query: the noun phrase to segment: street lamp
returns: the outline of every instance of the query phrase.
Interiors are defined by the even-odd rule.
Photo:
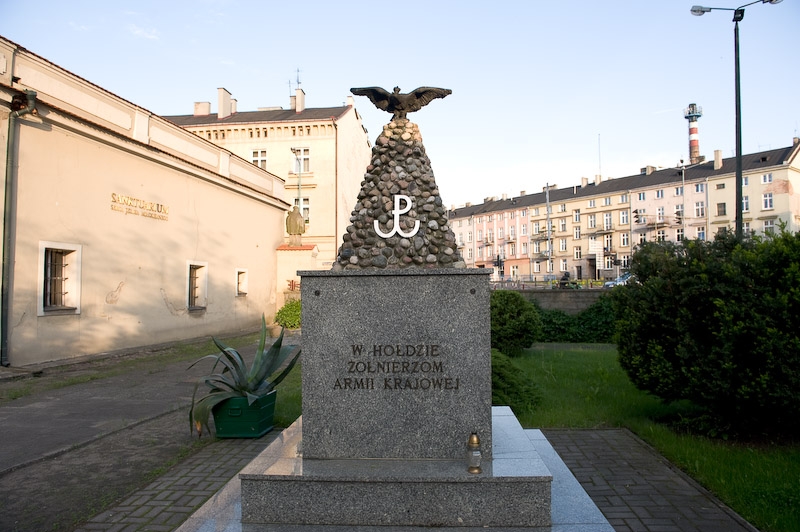
[[[741,239],[743,235],[742,204],[742,159],[741,136],[741,107],[740,84],[739,47],[739,31],[738,22],[744,18],[745,7],[759,3],[777,4],[783,0],[757,0],[735,8],[708,7],[696,5],[691,8],[692,15],[701,16],[713,10],[723,10],[734,11],[733,20],[735,24],[734,28],[735,58],[735,116],[736,138],[736,181],[735,185],[736,197],[736,205],[735,232],[737,239]]]

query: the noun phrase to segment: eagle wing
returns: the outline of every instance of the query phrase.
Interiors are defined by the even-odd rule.
[[[390,93],[379,87],[366,87],[362,88],[350,88],[351,91],[354,95],[367,96],[377,108],[386,111],[392,111],[389,109],[390,101]]]
[[[416,111],[426,105],[431,101],[438,98],[443,98],[452,93],[453,90],[433,87],[419,87],[410,93],[414,98],[409,98],[407,111],[410,112]]]

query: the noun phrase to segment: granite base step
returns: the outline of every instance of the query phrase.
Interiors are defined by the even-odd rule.
[[[289,428],[240,473],[242,504],[242,523],[300,525],[459,527],[543,527],[551,524],[551,474],[510,409],[496,406],[492,411],[493,459],[482,464],[482,473],[476,474],[467,473],[466,452],[464,460],[302,459],[302,417]]]

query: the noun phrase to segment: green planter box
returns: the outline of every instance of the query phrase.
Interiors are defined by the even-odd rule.
[[[214,407],[212,411],[216,430],[216,436],[220,438],[257,438],[262,436],[272,429],[274,416],[276,397],[276,389],[256,401],[252,405],[248,405],[247,397],[237,397],[226,400]]]

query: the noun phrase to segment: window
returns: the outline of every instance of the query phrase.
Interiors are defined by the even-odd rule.
[[[536,241],[538,242],[534,242],[533,247],[533,252],[536,253],[541,253],[541,247],[540,242]]]
[[[467,248],[467,258],[470,260],[474,259],[473,258],[473,249],[471,248]]]
[[[743,222],[742,225],[743,233],[744,235],[748,235],[750,232],[751,231],[750,224],[749,222]]]
[[[582,251],[581,246],[575,246],[573,249],[573,255],[574,259],[578,260],[582,259]]]
[[[559,207],[559,211],[557,212],[566,212],[566,204],[560,204]]]
[[[604,257],[604,268],[608,270],[614,269],[613,268],[614,257],[612,255],[608,255]]]
[[[717,216],[725,216],[726,214],[726,203],[718,203],[717,206]]]
[[[539,214],[539,208],[537,207],[535,207],[533,213],[534,216],[538,216]]]
[[[706,235],[704,226],[703,226],[696,228],[696,236],[698,240],[705,240]]]
[[[773,179],[772,173],[766,173],[768,174],[763,174],[761,177],[761,183],[764,184],[772,183]]]
[[[478,230],[477,233],[477,241],[479,241],[479,242],[483,240],[483,232],[482,230]]]
[[[205,310],[207,303],[207,293],[208,279],[207,272],[208,268],[206,262],[198,262],[188,261],[187,306],[190,311]]]
[[[665,208],[662,206],[657,208],[656,219],[657,223],[662,223],[664,222],[665,212]]]
[[[578,222],[580,222],[580,210],[578,209],[574,210],[573,211],[573,221],[577,223]]]
[[[511,275],[512,279],[517,279],[519,275],[519,266],[515,265],[512,265],[511,268]]]
[[[580,239],[581,237],[581,230],[580,226],[575,226],[574,229],[574,239]]]
[[[623,255],[621,258],[621,266],[626,269],[630,267],[630,255]]]
[[[629,224],[629,212],[627,209],[620,211],[619,220],[620,218],[620,224],[625,225]]]
[[[508,244],[508,246],[509,251],[508,254],[509,256],[514,257],[516,256],[516,248],[514,243],[512,243]]]
[[[630,244],[630,233],[626,232],[622,232],[620,235],[620,245],[623,247],[628,247]]]
[[[638,195],[638,200],[641,201],[645,201],[646,197],[646,193],[644,192],[639,192]]]
[[[498,228],[497,235],[499,240],[502,240],[504,237],[504,230],[501,226],[501,228]]]
[[[458,245],[461,246],[464,244],[463,235],[463,234],[459,232],[457,237]]]
[[[588,221],[587,223],[589,228],[591,229],[596,227],[596,215],[592,214],[588,216]]]
[[[561,259],[560,264],[560,271],[563,272],[568,271],[568,263],[567,259]]]
[[[469,231],[467,233],[467,242],[471,243],[472,241],[472,233],[473,232]]]
[[[563,218],[559,220],[559,231],[562,232],[566,231],[567,229],[567,219],[565,218]]]
[[[604,214],[604,230],[611,230],[612,228],[612,214],[611,212],[607,212],[605,213]]]
[[[297,174],[302,173],[306,173],[310,171],[310,155],[309,148],[292,148],[293,158],[293,173]]]
[[[695,205],[695,217],[700,218],[706,217],[705,216],[705,206],[704,202],[700,201],[702,202],[696,202]]]
[[[771,193],[765,193],[762,197],[762,202],[764,211],[765,210],[770,210],[774,208],[773,199],[773,194]]]
[[[540,222],[534,222],[533,225],[533,234],[539,234],[540,232]]]
[[[39,253],[39,279],[37,315],[42,316],[50,313],[69,314],[80,314],[81,266],[82,247],[78,245],[54,242],[40,242]]]
[[[528,224],[524,223],[520,226],[522,236],[526,236],[527,234],[527,225]]]
[[[515,211],[512,211],[509,213],[510,219],[514,219],[515,217]]]
[[[588,199],[588,207],[590,208],[594,208],[595,206],[595,201],[594,199],[590,199],[589,201]]]
[[[605,251],[611,251],[613,246],[613,235],[609,234],[605,234],[603,238],[604,242],[604,247]]]
[[[748,186],[749,184],[749,176],[743,176],[742,179],[742,185],[744,186]]]
[[[749,212],[750,208],[749,203],[749,196],[742,196],[742,208],[743,212]]]
[[[680,241],[684,240],[684,230],[681,228],[680,228],[676,230],[676,241]]]
[[[516,230],[515,226],[511,226],[509,229],[509,238],[510,240],[514,240],[516,239],[515,228]]]
[[[308,197],[304,197],[302,200],[302,207],[299,209],[302,213],[305,223],[308,224],[310,223],[310,202]],[[294,200],[294,205],[300,207],[300,201],[297,197]]]
[[[527,256],[528,254],[528,244],[525,242],[523,242],[521,246],[521,252],[523,256]]]
[[[622,194],[620,197],[620,203],[628,203],[628,194]]]
[[[488,215],[488,222],[492,222],[493,220],[493,215]]]
[[[714,187],[718,190],[725,189],[725,183],[719,183]]]
[[[666,240],[666,235],[665,230],[661,229],[657,231],[657,241],[662,242]]]
[[[236,296],[246,296],[248,289],[248,271],[245,269],[240,269],[236,271]]]
[[[656,198],[659,199],[663,198],[664,197],[664,193],[663,189],[660,189],[656,191]]]
[[[478,247],[477,250],[477,255],[478,259],[482,259],[483,255],[483,247]],[[470,250],[472,249],[470,248],[469,248]]]
[[[644,244],[646,241],[646,234],[644,233],[640,233],[638,238],[639,242],[638,243],[640,244]]]
[[[252,150],[252,157],[251,162],[255,165],[262,169],[266,170],[267,160],[266,150]]]
[[[682,196],[683,194],[683,186],[681,186],[675,188],[675,196]]]
[[[488,230],[487,233],[487,242],[493,242],[493,232],[492,230]]]
[[[567,240],[566,238],[563,238],[559,239],[559,251],[563,252],[566,251],[567,251]]]
[[[611,204],[611,197],[606,197],[605,196],[603,205],[606,206],[610,206]]]
[[[520,216],[522,217],[526,217],[527,215],[527,209],[524,209],[520,211]]]
[[[540,273],[541,271],[541,264],[539,261],[535,261],[537,262],[534,262],[534,272],[536,273]]]
[[[701,193],[705,191],[705,184],[703,183],[697,183],[699,184],[695,184],[695,192],[697,193]]]

